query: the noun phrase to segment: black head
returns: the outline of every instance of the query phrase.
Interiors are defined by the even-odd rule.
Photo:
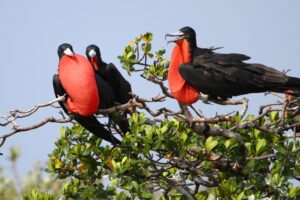
[[[101,55],[99,47],[93,44],[91,45],[89,45],[86,49],[86,55],[89,61],[90,60],[92,59],[90,58],[96,57],[101,59]]]
[[[178,32],[169,34],[166,34],[166,37],[170,36],[171,37],[178,37],[174,40],[168,42],[174,42],[184,39],[186,39],[189,43],[192,48],[196,48],[197,47],[196,38],[196,33],[193,28],[192,28],[188,26],[181,28]]]
[[[179,31],[183,33],[185,40],[186,38],[189,42],[190,40],[193,41],[193,40],[196,41],[196,33],[193,28],[192,28],[188,26],[181,28]]]
[[[62,56],[66,55],[70,56],[74,56],[74,53],[73,48],[70,44],[66,43],[62,43],[64,44],[59,45],[57,52],[60,59],[62,58]]]

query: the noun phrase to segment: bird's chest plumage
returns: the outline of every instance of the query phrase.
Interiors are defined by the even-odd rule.
[[[199,91],[193,87],[188,84],[187,83],[185,79],[180,75],[179,70],[179,66],[184,63],[190,63],[191,61],[191,56],[189,51],[189,47],[187,41],[183,40],[177,42],[174,48],[172,53],[169,67],[168,78],[169,85],[171,92],[172,95],[180,102],[184,104],[190,104],[195,103],[198,99],[197,94],[198,96]]]
[[[73,113],[79,114],[85,116],[92,115],[97,111],[99,103],[98,89],[97,86],[93,69],[89,61],[82,56],[75,53],[74,57],[65,56],[61,59],[58,72],[60,81],[63,87],[66,91],[68,95],[67,104],[68,110]]]

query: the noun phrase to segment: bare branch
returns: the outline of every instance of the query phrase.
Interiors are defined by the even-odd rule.
[[[57,123],[66,123],[72,121],[72,119],[71,118],[63,119],[57,119],[53,117],[51,117],[42,121],[30,126],[26,127],[22,127],[17,125],[18,126],[14,126],[13,130],[7,133],[2,136],[0,136],[1,141],[0,144],[0,148],[4,144],[7,138],[19,132],[23,132],[35,129],[40,127],[50,122]]]

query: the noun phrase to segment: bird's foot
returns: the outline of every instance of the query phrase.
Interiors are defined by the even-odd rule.
[[[211,101],[209,99],[209,95],[201,93],[200,93],[196,96],[201,100],[202,100],[203,103],[208,104],[212,104],[208,101]]]

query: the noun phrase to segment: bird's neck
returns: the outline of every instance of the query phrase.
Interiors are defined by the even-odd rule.
[[[94,70],[98,71],[105,67],[106,63],[104,63],[100,57],[93,57],[92,59],[91,57],[91,62],[94,69]]]
[[[170,89],[172,93],[176,92],[182,88],[186,81],[183,79],[179,72],[179,68],[181,64],[186,63],[190,63],[191,61],[191,54],[189,45],[187,41],[185,40],[181,40],[177,42],[176,43],[174,49],[173,49],[170,61],[168,76],[168,78]]]

